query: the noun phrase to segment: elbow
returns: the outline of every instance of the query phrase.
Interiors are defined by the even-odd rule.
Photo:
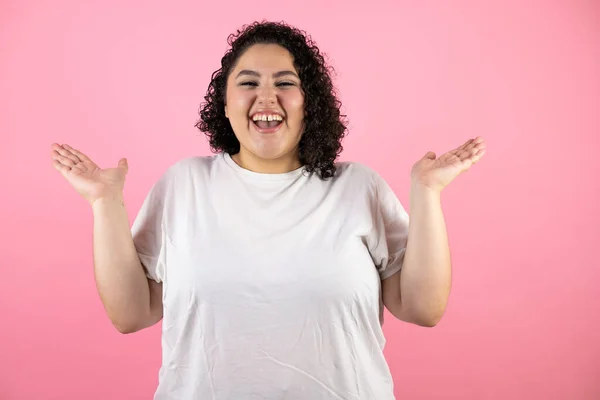
[[[119,333],[124,334],[129,334],[137,332],[147,328],[155,324],[162,319],[162,314],[158,315],[147,314],[140,318],[133,318],[123,319],[111,318],[112,323]]]
[[[438,325],[442,318],[442,316],[433,315],[431,316],[422,316],[413,320],[413,323],[421,327],[433,328],[434,327]]]
[[[144,328],[142,322],[135,318],[125,318],[121,317],[119,318],[112,316],[109,319],[114,327],[119,333],[124,334],[129,334],[137,332]]]
[[[121,308],[115,308],[107,309],[107,315],[114,328],[121,334],[131,334],[139,331],[149,326],[148,321],[150,317],[150,310],[145,310],[133,309],[133,306],[128,309],[124,310]]]
[[[443,317],[445,312],[445,307],[436,308],[431,308],[416,310],[410,313],[409,321],[414,324],[423,327],[433,328],[439,324]]]
[[[437,326],[441,320],[444,314],[444,309],[437,310],[429,309],[407,309],[403,307],[392,308],[394,307],[388,309],[394,317],[401,321],[423,327],[427,327],[431,328]]]
[[[113,326],[116,328],[119,333],[124,334],[129,334],[134,333],[140,330],[139,326],[136,325],[131,323],[119,323],[115,321],[112,321]]]

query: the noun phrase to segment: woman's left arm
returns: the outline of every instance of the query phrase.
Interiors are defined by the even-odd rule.
[[[382,293],[384,305],[397,319],[423,326],[435,326],[441,319],[445,311],[451,287],[451,260],[445,221],[441,204],[441,192],[450,182],[463,172],[467,170],[485,154],[485,143],[481,137],[469,140],[461,146],[437,158],[433,152],[429,152],[413,166],[411,173],[410,212],[408,236],[402,269],[397,273],[382,281]]]

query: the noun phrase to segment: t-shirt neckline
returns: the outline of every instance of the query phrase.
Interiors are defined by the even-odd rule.
[[[237,164],[227,152],[222,152],[222,156],[224,160],[232,169],[250,179],[262,181],[278,181],[295,179],[301,175],[302,175],[306,168],[303,166],[291,171],[283,173],[261,173],[252,171],[244,168]]]

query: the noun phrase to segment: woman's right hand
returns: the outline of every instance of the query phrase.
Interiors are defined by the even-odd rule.
[[[118,162],[118,167],[112,168],[102,169],[87,156],[66,144],[61,145],[55,143],[51,145],[52,153],[53,165],[78,193],[83,197],[91,204],[101,198],[105,198],[122,199],[125,180],[128,169],[127,159],[123,158]]]

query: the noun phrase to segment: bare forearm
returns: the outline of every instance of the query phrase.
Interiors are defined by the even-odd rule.
[[[419,184],[413,183],[410,194],[410,221],[407,248],[401,274],[402,311],[416,322],[427,325],[434,325],[440,320],[445,310],[451,286],[451,260],[446,227],[441,205],[440,192],[428,188]]]
[[[97,288],[102,302],[109,317],[117,329],[122,332],[130,332],[142,328],[143,321],[150,312],[150,300],[149,285],[134,245],[125,208],[122,197],[116,195],[112,198],[97,199],[92,206],[94,219],[93,236],[94,268]]]

